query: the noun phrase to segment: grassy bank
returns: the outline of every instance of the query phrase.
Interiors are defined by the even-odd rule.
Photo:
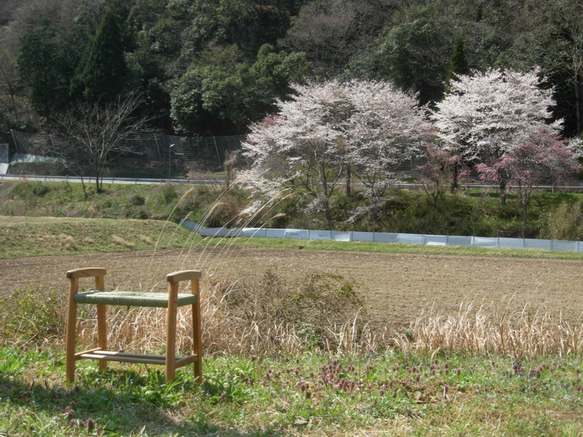
[[[197,237],[184,228],[171,222],[148,220],[80,219],[82,218],[60,218],[46,217],[40,218],[18,217],[0,217],[0,258],[10,258],[30,256],[61,255],[138,250],[148,250],[184,247]]]
[[[252,215],[248,212],[256,206],[249,193],[232,186],[226,191],[223,187],[180,184],[146,185],[104,185],[104,192],[96,193],[90,185],[84,190],[80,183],[0,182],[0,216],[30,216],[168,220],[175,222],[185,217],[210,227],[223,226],[263,226],[280,228],[325,229],[328,225],[319,212],[306,213],[301,205],[307,200],[295,195],[275,196],[268,208]],[[515,193],[509,193],[505,206],[501,204],[496,192],[469,190],[454,194],[444,194],[436,203],[424,192],[393,188],[387,191],[382,206],[372,211],[358,192],[348,195],[339,192],[330,200],[332,227],[337,230],[348,230],[493,237],[500,236],[538,238],[583,240],[582,194],[538,192],[532,194],[528,212],[528,224],[522,227],[522,208]],[[363,214],[352,216],[357,209]]]
[[[8,216],[102,218],[107,219],[147,219],[177,222],[181,218],[188,216],[194,220],[199,220],[222,193],[222,187],[180,184],[144,185],[126,185],[104,184],[102,192],[96,192],[92,186],[83,187],[80,183],[49,183],[33,181],[19,181],[17,182],[0,182],[0,215]],[[246,202],[246,194],[230,194],[227,205],[215,205],[214,210],[215,220],[223,220],[230,214],[236,215]]]
[[[0,216],[0,259],[34,256],[63,255],[116,252],[140,250],[157,250],[187,247],[197,244],[203,238],[171,221],[124,219],[100,219],[37,217],[14,217]],[[470,247],[436,246],[384,243],[262,238],[214,238],[212,244],[289,249],[347,251],[458,256],[561,259],[583,260],[583,253]]]

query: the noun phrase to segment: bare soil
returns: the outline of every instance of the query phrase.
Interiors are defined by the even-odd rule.
[[[53,289],[63,293],[67,292],[66,270],[85,266],[98,266],[107,268],[106,286],[113,288],[123,289],[160,290],[165,288],[165,275],[172,271],[186,269],[201,269],[206,276],[229,281],[253,280],[269,270],[291,280],[301,281],[309,271],[338,273],[354,283],[357,292],[364,299],[367,319],[372,323],[383,324],[396,329],[406,326],[419,317],[428,313],[445,315],[465,311],[470,305],[475,309],[486,307],[499,314],[518,314],[525,310],[561,318],[570,323],[580,323],[583,310],[583,291],[581,287],[581,273],[583,266],[582,261],[435,256],[271,249],[257,248],[226,247],[215,249],[176,250],[26,258],[0,261],[0,297],[5,297],[17,290],[37,290],[41,292]]]

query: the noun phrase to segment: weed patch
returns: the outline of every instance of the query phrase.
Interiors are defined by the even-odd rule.
[[[363,320],[358,315],[363,312],[361,299],[357,294],[353,283],[339,275],[310,272],[300,281],[293,283],[284,280],[272,271],[267,271],[260,282],[250,282],[240,281],[230,284],[219,283],[215,284],[217,304],[222,311],[232,315],[233,320],[239,321],[244,325],[233,329],[246,331],[251,325],[260,332],[270,332],[270,341],[275,347],[281,340],[275,327],[287,328],[304,341],[315,347],[330,349],[336,349],[342,340],[337,333],[342,326],[355,320]]]

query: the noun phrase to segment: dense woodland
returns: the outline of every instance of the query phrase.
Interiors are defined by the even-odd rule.
[[[530,72],[539,65],[544,87],[554,87],[554,118],[564,119],[563,132],[567,138],[582,133],[583,27],[583,5],[577,0],[215,0],[3,0],[0,4],[0,131],[3,136],[10,130],[44,131],[80,101],[104,103],[131,92],[141,95],[139,114],[149,121],[150,127],[164,132],[194,135],[223,135],[242,134],[276,108],[276,100],[289,98],[292,84],[337,79],[389,80],[402,90],[416,93],[419,102],[433,105],[444,97],[446,79],[456,58],[454,47],[463,47],[467,71],[501,67]]]

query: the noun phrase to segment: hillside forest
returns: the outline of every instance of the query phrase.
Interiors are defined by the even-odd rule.
[[[276,101],[289,99],[294,85],[334,80],[358,80],[389,81],[399,89],[415,95],[419,103],[433,105],[444,97],[453,64],[459,66],[459,46],[463,48],[463,69],[468,72],[499,68],[527,72],[538,68],[542,87],[553,90],[553,119],[563,119],[562,132],[566,138],[582,133],[583,32],[583,5],[577,0],[146,0],[3,0],[0,4],[0,133],[5,137],[10,129],[31,132],[49,131],[53,121],[80,101],[104,102],[132,92],[141,96],[138,111],[152,129],[173,134],[225,136],[247,134],[250,126],[276,110]]]

